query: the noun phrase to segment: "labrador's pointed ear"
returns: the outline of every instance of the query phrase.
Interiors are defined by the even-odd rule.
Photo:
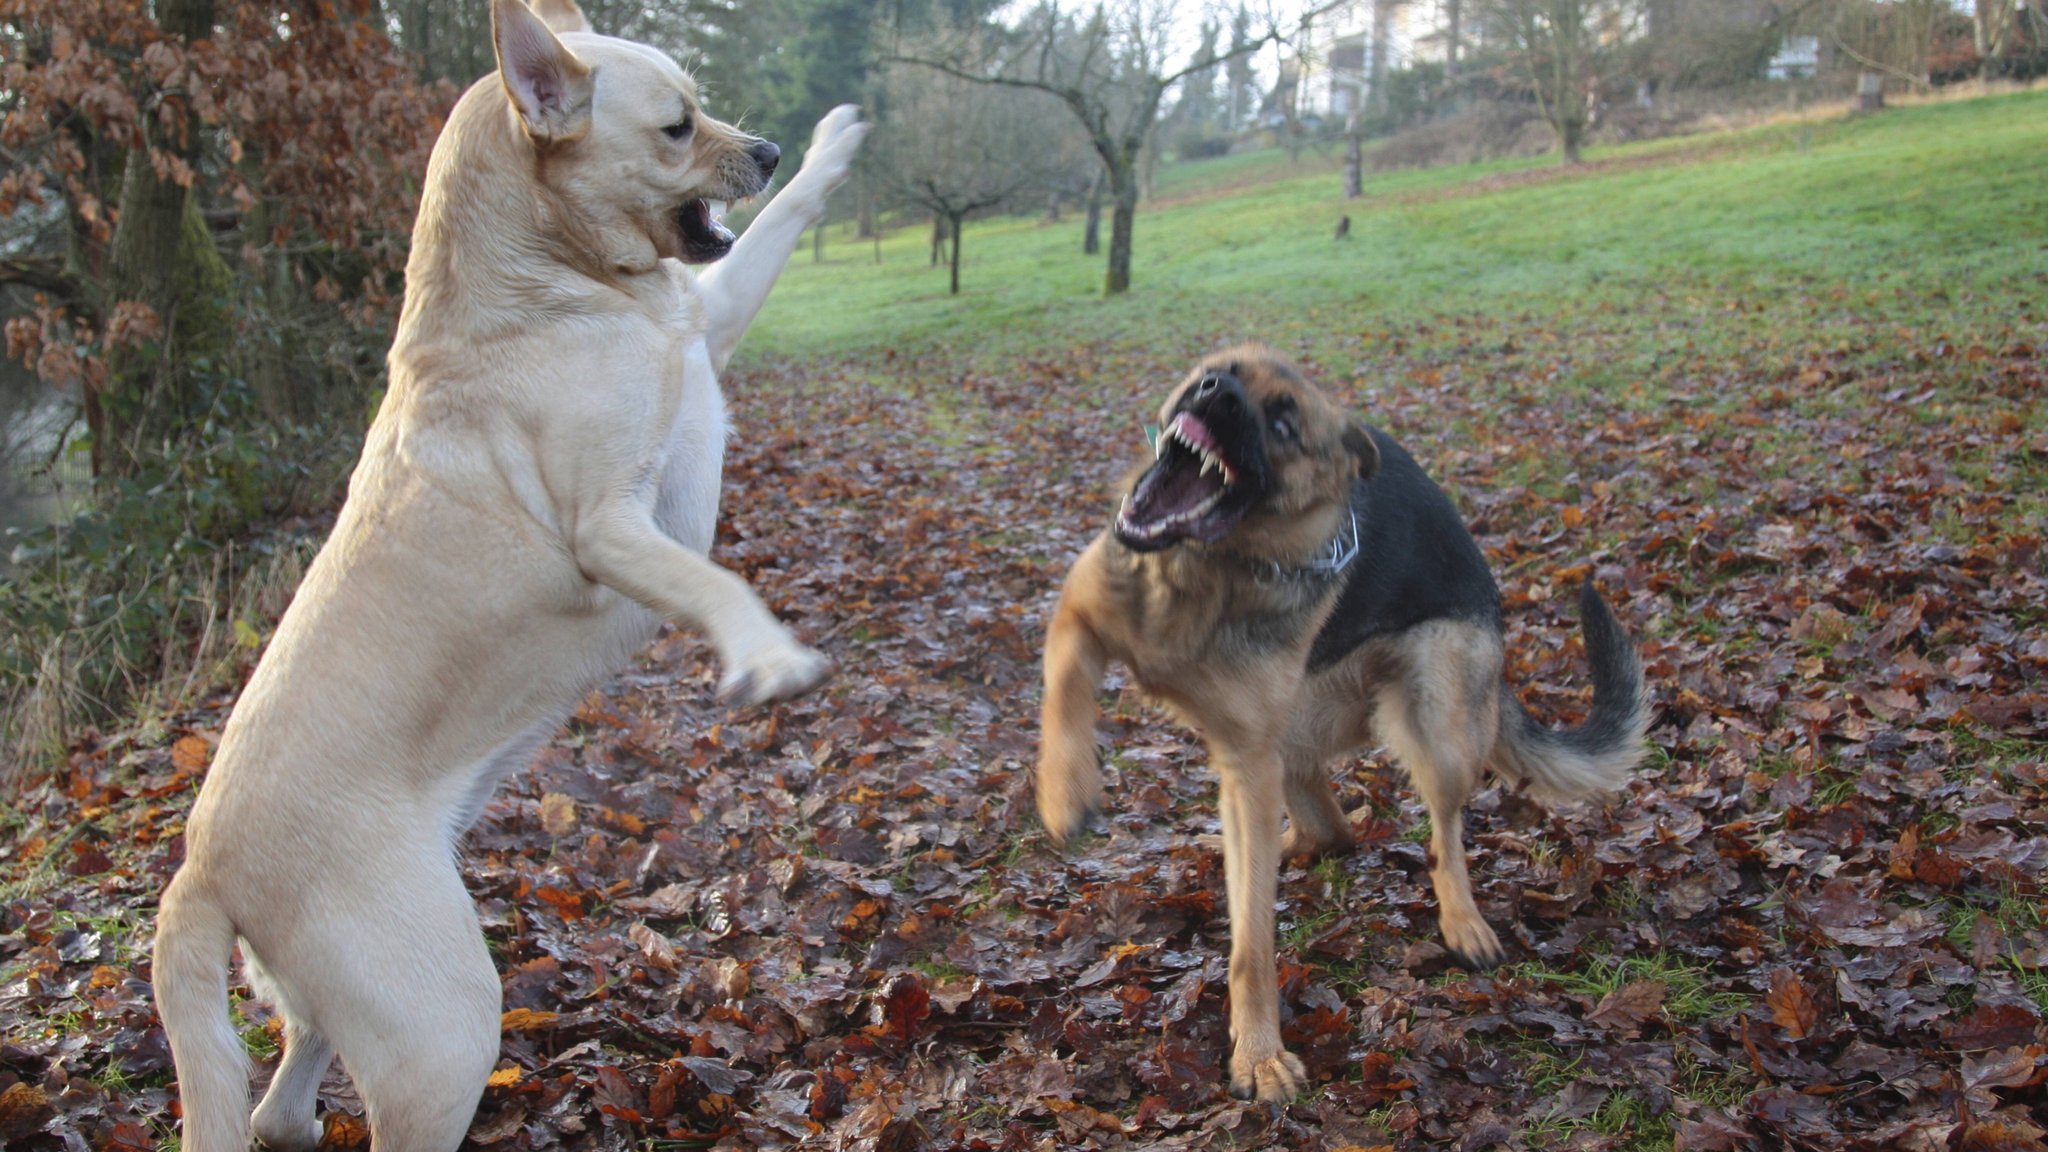
[[[564,141],[581,136],[590,124],[593,85],[592,70],[561,44],[545,22],[520,0],[493,0],[492,13],[494,43],[502,82],[509,99],[530,136],[542,142]]]
[[[532,8],[555,34],[582,33],[591,31],[590,24],[575,0],[532,0]]]
[[[1347,426],[1342,439],[1343,446],[1356,458],[1357,477],[1370,478],[1379,471],[1381,464],[1380,454],[1370,434],[1360,425],[1352,423]]]

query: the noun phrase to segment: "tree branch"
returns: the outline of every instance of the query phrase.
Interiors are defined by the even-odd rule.
[[[33,257],[0,258],[0,283],[16,283],[69,300],[76,300],[82,297],[80,285],[63,271],[61,262],[54,259]]]
[[[1889,65],[1865,56],[1853,48],[1842,38],[1838,24],[1830,26],[1830,34],[1838,48],[1853,59],[1868,69],[1888,74],[1909,84],[1916,90],[1924,91],[1926,87],[1922,79]]]

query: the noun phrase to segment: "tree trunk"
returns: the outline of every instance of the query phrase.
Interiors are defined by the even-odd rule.
[[[955,295],[959,294],[962,238],[964,230],[964,215],[955,215],[951,220],[950,289],[950,294]]]
[[[96,476],[129,475],[143,462],[143,445],[176,428],[191,400],[185,372],[194,354],[211,353],[221,346],[225,311],[220,297],[230,279],[187,187],[158,174],[146,147],[132,149],[125,164],[117,228],[112,238],[106,299],[111,303],[133,301],[149,306],[162,325],[155,356],[129,347],[110,353],[105,394],[87,397],[88,423],[94,429],[93,464]],[[197,169],[201,149],[200,122],[187,103],[182,118],[148,117],[145,128],[149,144]],[[214,21],[214,0],[162,0],[157,21],[169,39],[186,41],[210,37]]]
[[[1393,0],[1373,0],[1371,42],[1369,46],[1368,87],[1365,106],[1377,115],[1383,115],[1387,110],[1385,83],[1388,64],[1388,42]]]
[[[872,187],[873,180],[863,172],[860,176],[857,188],[857,226],[856,239],[866,239],[878,237],[878,230],[876,216],[876,196]]]
[[[1552,123],[1559,139],[1561,165],[1580,164],[1582,139],[1587,125],[1586,62],[1580,54],[1578,31],[1573,26],[1557,30],[1555,45],[1556,60],[1552,72],[1555,89],[1550,105]]]
[[[1883,76],[1875,71],[1863,71],[1859,76],[1856,110],[1860,112],[1873,112],[1881,110],[1884,106],[1883,97]]]
[[[1124,164],[1110,174],[1113,193],[1112,226],[1105,287],[1105,295],[1120,295],[1130,288],[1134,224],[1138,187],[1131,159],[1126,157]]]
[[[1991,74],[1998,36],[1994,30],[1998,26],[1997,11],[2003,6],[2004,0],[1974,0],[1973,23],[1974,45],[1978,59],[1979,77],[1986,77]]]
[[[1561,120],[1556,126],[1561,146],[1561,165],[1575,165],[1581,163],[1581,149],[1584,124],[1582,119],[1575,117],[1568,117]]]
[[[1362,129],[1359,113],[1353,112],[1348,119],[1346,129],[1346,149],[1344,161],[1344,194],[1347,199],[1357,199],[1362,193]]]
[[[1100,251],[1100,226],[1103,192],[1103,174],[1098,171],[1092,181],[1087,195],[1084,237],[1084,255],[1097,255]]]
[[[930,266],[935,268],[939,266],[941,255],[946,238],[946,223],[944,217],[934,213],[930,254]]]
[[[1459,56],[1461,44],[1461,18],[1462,0],[1444,0],[1444,9],[1447,21],[1446,59],[1445,63],[1444,76],[1447,83],[1454,82],[1458,76]]]
[[[411,0],[406,9],[402,24],[402,46],[419,58],[422,75],[432,75],[430,59],[434,47],[432,34],[431,7],[429,0]]]

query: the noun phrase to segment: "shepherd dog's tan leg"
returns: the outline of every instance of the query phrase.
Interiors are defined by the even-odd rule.
[[[1462,836],[1462,810],[1478,786],[1499,731],[1499,640],[1474,625],[1447,622],[1419,627],[1407,642],[1409,674],[1382,689],[1375,720],[1382,735],[1413,781],[1431,817],[1431,878],[1440,908],[1440,927],[1446,943],[1469,967],[1492,967],[1506,956],[1496,934],[1479,913],[1471,888]]]
[[[1096,750],[1097,695],[1107,664],[1107,654],[1088,618],[1097,585],[1092,568],[1097,554],[1092,548],[1077,564],[1068,581],[1050,627],[1045,650],[1040,749],[1035,782],[1037,804],[1044,826],[1055,841],[1065,844],[1102,808],[1103,782]]]
[[[1231,938],[1229,974],[1230,1026],[1234,1047],[1230,1065],[1232,1095],[1281,1103],[1292,1098],[1306,1081],[1305,1067],[1284,1049],[1279,1030],[1274,921],[1285,771],[1276,748],[1228,749],[1212,741],[1211,756],[1220,778],[1220,805]]]

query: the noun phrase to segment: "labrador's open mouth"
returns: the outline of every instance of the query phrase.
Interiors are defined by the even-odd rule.
[[[709,263],[717,260],[729,253],[735,242],[736,236],[720,219],[725,207],[724,203],[705,199],[687,201],[679,211],[679,225],[684,241],[684,260],[688,263]]]

